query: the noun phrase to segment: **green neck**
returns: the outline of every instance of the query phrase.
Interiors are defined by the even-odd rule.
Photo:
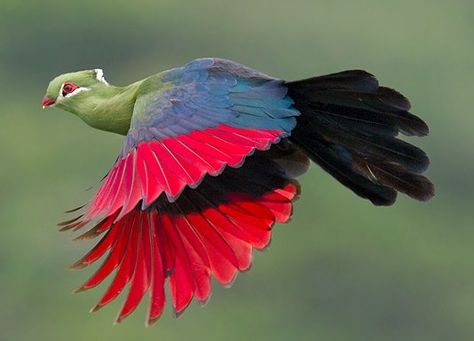
[[[77,115],[89,125],[94,128],[119,134],[126,135],[129,129],[135,103],[137,95],[137,91],[142,82],[140,81],[125,87],[118,87],[110,85],[104,85],[83,94],[88,97],[76,103],[69,103],[67,107],[63,107],[60,103],[58,106]]]

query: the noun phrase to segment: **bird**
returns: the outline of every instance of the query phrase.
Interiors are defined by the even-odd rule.
[[[147,293],[149,298],[146,326],[155,323],[162,314],[166,301],[170,300],[175,315],[179,316],[194,299],[204,304],[211,295],[211,278],[228,288],[238,273],[250,269],[253,249],[262,250],[269,244],[274,223],[286,223],[292,215],[294,203],[301,191],[297,178],[308,171],[311,163],[316,164],[359,197],[366,199],[376,206],[393,205],[399,192],[419,201],[428,201],[434,194],[434,185],[424,174],[431,162],[423,150],[401,139],[399,135],[424,137],[429,131],[427,124],[409,111],[411,106],[409,100],[397,91],[380,85],[375,76],[363,70],[350,70],[293,81],[275,78],[233,61],[217,58],[199,58],[179,67],[158,73],[124,87],[108,84],[101,68],[59,75],[50,82],[42,102],[42,109],[56,107],[76,115],[92,128],[125,136],[117,160],[99,184],[90,202],[66,213],[77,212],[78,216],[59,224],[61,230],[81,231],[77,239],[101,239],[88,253],[72,265],[72,269],[81,269],[103,258],[97,271],[75,291],[80,292],[97,286],[108,277],[113,277],[106,291],[91,311],[96,311],[128,290],[115,322],[120,322],[132,313]]]

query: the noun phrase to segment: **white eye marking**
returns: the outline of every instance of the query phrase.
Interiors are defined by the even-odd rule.
[[[80,87],[74,90],[74,91],[70,93],[63,97],[67,97],[66,98],[74,96],[81,92],[85,91],[89,91],[92,89],[85,87]]]
[[[68,98],[76,95],[81,92],[86,91],[90,91],[91,89],[87,87],[80,87],[76,88],[73,92],[69,93],[64,96],[63,95],[63,90],[64,84],[63,84],[60,89],[59,93],[58,98],[62,97],[64,98]]]
[[[102,69],[97,69],[93,70],[96,72],[96,79],[101,82],[107,85],[109,85],[107,81],[105,80],[104,73]]]

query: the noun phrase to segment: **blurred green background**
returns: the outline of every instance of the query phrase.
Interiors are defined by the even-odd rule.
[[[250,340],[474,340],[474,289],[473,158],[474,3],[470,0],[329,1],[319,0],[293,1],[179,1],[175,0],[105,1],[65,1],[1,0],[0,11],[0,340]],[[414,110],[430,123],[431,136],[415,141],[431,155],[432,166],[428,173],[437,186],[437,196],[426,205],[402,197],[393,208],[376,208],[355,196],[315,166],[302,180],[303,191],[290,224],[275,227],[271,248],[256,254],[252,271],[240,275],[231,290],[215,286],[213,297],[204,310],[194,303],[178,321],[172,317],[170,306],[154,328],[144,328],[145,304],[119,327],[111,324],[119,307],[119,301],[95,314],[88,313],[105,287],[75,296],[69,292],[85,280],[93,269],[71,273],[65,268],[92,246],[92,242],[72,242],[73,234],[56,232],[55,223],[65,217],[60,212],[82,202],[92,194],[84,189],[96,184],[112,164],[120,147],[121,137],[90,129],[75,117],[56,109],[42,111],[39,104],[49,81],[55,75],[72,70],[103,67],[108,81],[122,85],[202,56],[218,56],[233,59],[275,76],[289,80],[360,67],[376,74],[383,84],[399,89],[411,98]]]

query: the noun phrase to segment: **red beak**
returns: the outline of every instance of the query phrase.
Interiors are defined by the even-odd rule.
[[[50,98],[47,96],[45,96],[42,101],[42,108],[44,109],[54,104],[55,104],[55,99],[51,98]]]

